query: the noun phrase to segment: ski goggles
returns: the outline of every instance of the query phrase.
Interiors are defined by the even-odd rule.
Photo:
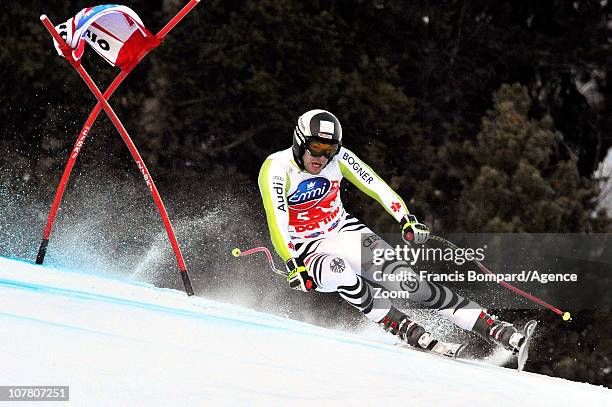
[[[324,156],[329,159],[332,159],[337,153],[340,147],[338,143],[330,143],[311,138],[307,140],[306,148],[313,157],[319,157]]]

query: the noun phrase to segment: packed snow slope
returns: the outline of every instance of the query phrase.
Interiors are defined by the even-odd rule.
[[[104,406],[331,405],[489,406],[549,406],[612,405],[612,390],[595,386],[467,361],[451,360],[415,351],[405,350],[369,337],[333,331],[240,307],[188,296],[184,293],[142,284],[38,266],[23,261],[0,258],[0,385],[70,385],[70,401],[52,405]]]

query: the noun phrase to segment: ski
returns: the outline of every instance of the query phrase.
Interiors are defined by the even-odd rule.
[[[441,341],[437,341],[437,342],[432,349],[428,349],[417,347],[412,346],[405,343],[398,343],[394,345],[405,349],[414,350],[422,352],[429,353],[446,357],[454,359],[458,358],[458,356],[466,346],[465,344],[452,343],[448,342]]]
[[[519,350],[518,355],[518,372],[522,371],[528,358],[529,344],[536,327],[538,323],[536,320],[531,320],[527,322],[522,332],[525,338],[525,339]]]

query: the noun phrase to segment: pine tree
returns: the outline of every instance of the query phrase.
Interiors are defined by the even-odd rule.
[[[494,95],[494,106],[483,119],[481,129],[474,142],[465,145],[474,163],[473,175],[465,179],[458,206],[458,228],[470,232],[567,232],[601,231],[610,223],[601,221],[601,214],[594,216],[597,198],[595,185],[591,181],[579,176],[576,158],[564,148],[561,134],[556,130],[550,117],[546,115],[540,119],[530,118],[531,100],[525,87],[518,84],[505,84]]]

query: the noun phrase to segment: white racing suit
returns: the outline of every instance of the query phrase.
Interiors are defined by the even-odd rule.
[[[304,261],[320,292],[336,292],[351,305],[362,311],[367,318],[375,322],[381,321],[390,310],[391,304],[387,297],[375,294],[374,286],[397,292],[408,291],[408,299],[422,306],[435,309],[463,329],[472,329],[482,309],[479,305],[456,294],[446,287],[420,279],[405,260],[386,261],[381,266],[373,263],[373,249],[392,248],[357,219],[346,212],[340,198],[340,182],[344,177],[378,202],[399,222],[408,212],[404,202],[392,189],[352,152],[343,147],[318,175],[313,175],[299,168],[294,160],[291,148],[270,155],[263,164],[259,176],[259,185],[263,200],[272,241],[276,251],[284,261],[297,256]],[[388,278],[392,274],[399,275],[409,273],[412,279]]]

